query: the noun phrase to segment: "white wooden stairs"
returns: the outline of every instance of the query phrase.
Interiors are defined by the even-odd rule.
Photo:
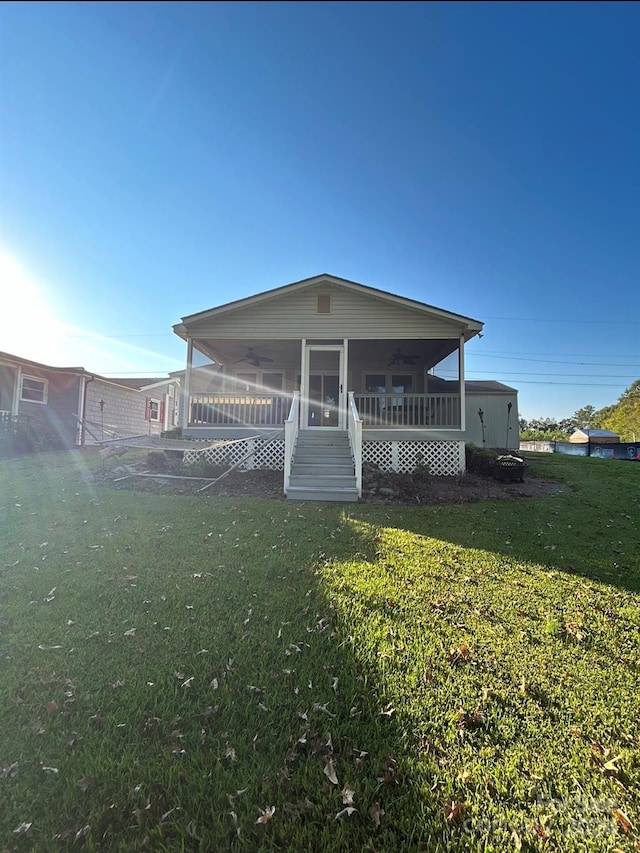
[[[294,500],[349,502],[356,502],[359,498],[352,452],[348,432],[330,430],[301,430],[298,434],[293,457],[290,479],[286,498]]]

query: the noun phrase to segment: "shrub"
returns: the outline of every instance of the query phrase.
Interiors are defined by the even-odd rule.
[[[492,449],[480,448],[472,444],[467,444],[465,447],[466,469],[468,473],[484,476],[492,476],[495,462],[498,457],[499,453]]]

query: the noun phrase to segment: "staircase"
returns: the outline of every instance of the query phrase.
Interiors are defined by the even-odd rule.
[[[348,502],[358,501],[358,492],[352,455],[348,433],[341,431],[301,430],[298,434],[293,460],[287,498],[291,500],[301,500]]]

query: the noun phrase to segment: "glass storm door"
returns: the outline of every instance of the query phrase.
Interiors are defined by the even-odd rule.
[[[342,377],[343,363],[343,347],[327,348],[308,346],[306,389],[302,389],[306,404],[302,422],[306,428],[325,428],[344,429],[344,397]]]

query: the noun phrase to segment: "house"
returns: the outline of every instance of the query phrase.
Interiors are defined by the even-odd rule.
[[[568,441],[571,443],[583,443],[588,442],[602,444],[620,443],[620,436],[616,433],[606,429],[595,429],[583,427],[575,430],[569,437]]]
[[[27,424],[46,439],[45,445],[55,447],[87,446],[116,436],[155,435],[176,425],[175,404],[177,380],[155,380],[151,378],[127,379],[110,379],[87,371],[81,367],[53,367],[0,351],[0,424],[5,430],[12,429],[15,424]]]
[[[181,423],[184,438],[229,439],[228,445],[210,450],[210,461],[282,469],[286,496],[301,499],[355,500],[361,493],[362,464],[370,461],[384,470],[413,471],[418,463],[426,464],[435,475],[458,475],[465,471],[465,440],[482,444],[481,425],[476,413],[469,422],[469,405],[492,398],[512,401],[513,447],[517,447],[517,396],[505,386],[482,389],[468,401],[464,372],[464,346],[483,329],[480,321],[325,273],[181,318],[174,330],[187,344],[187,365],[182,384]],[[506,436],[506,402],[501,413],[501,428]]]

